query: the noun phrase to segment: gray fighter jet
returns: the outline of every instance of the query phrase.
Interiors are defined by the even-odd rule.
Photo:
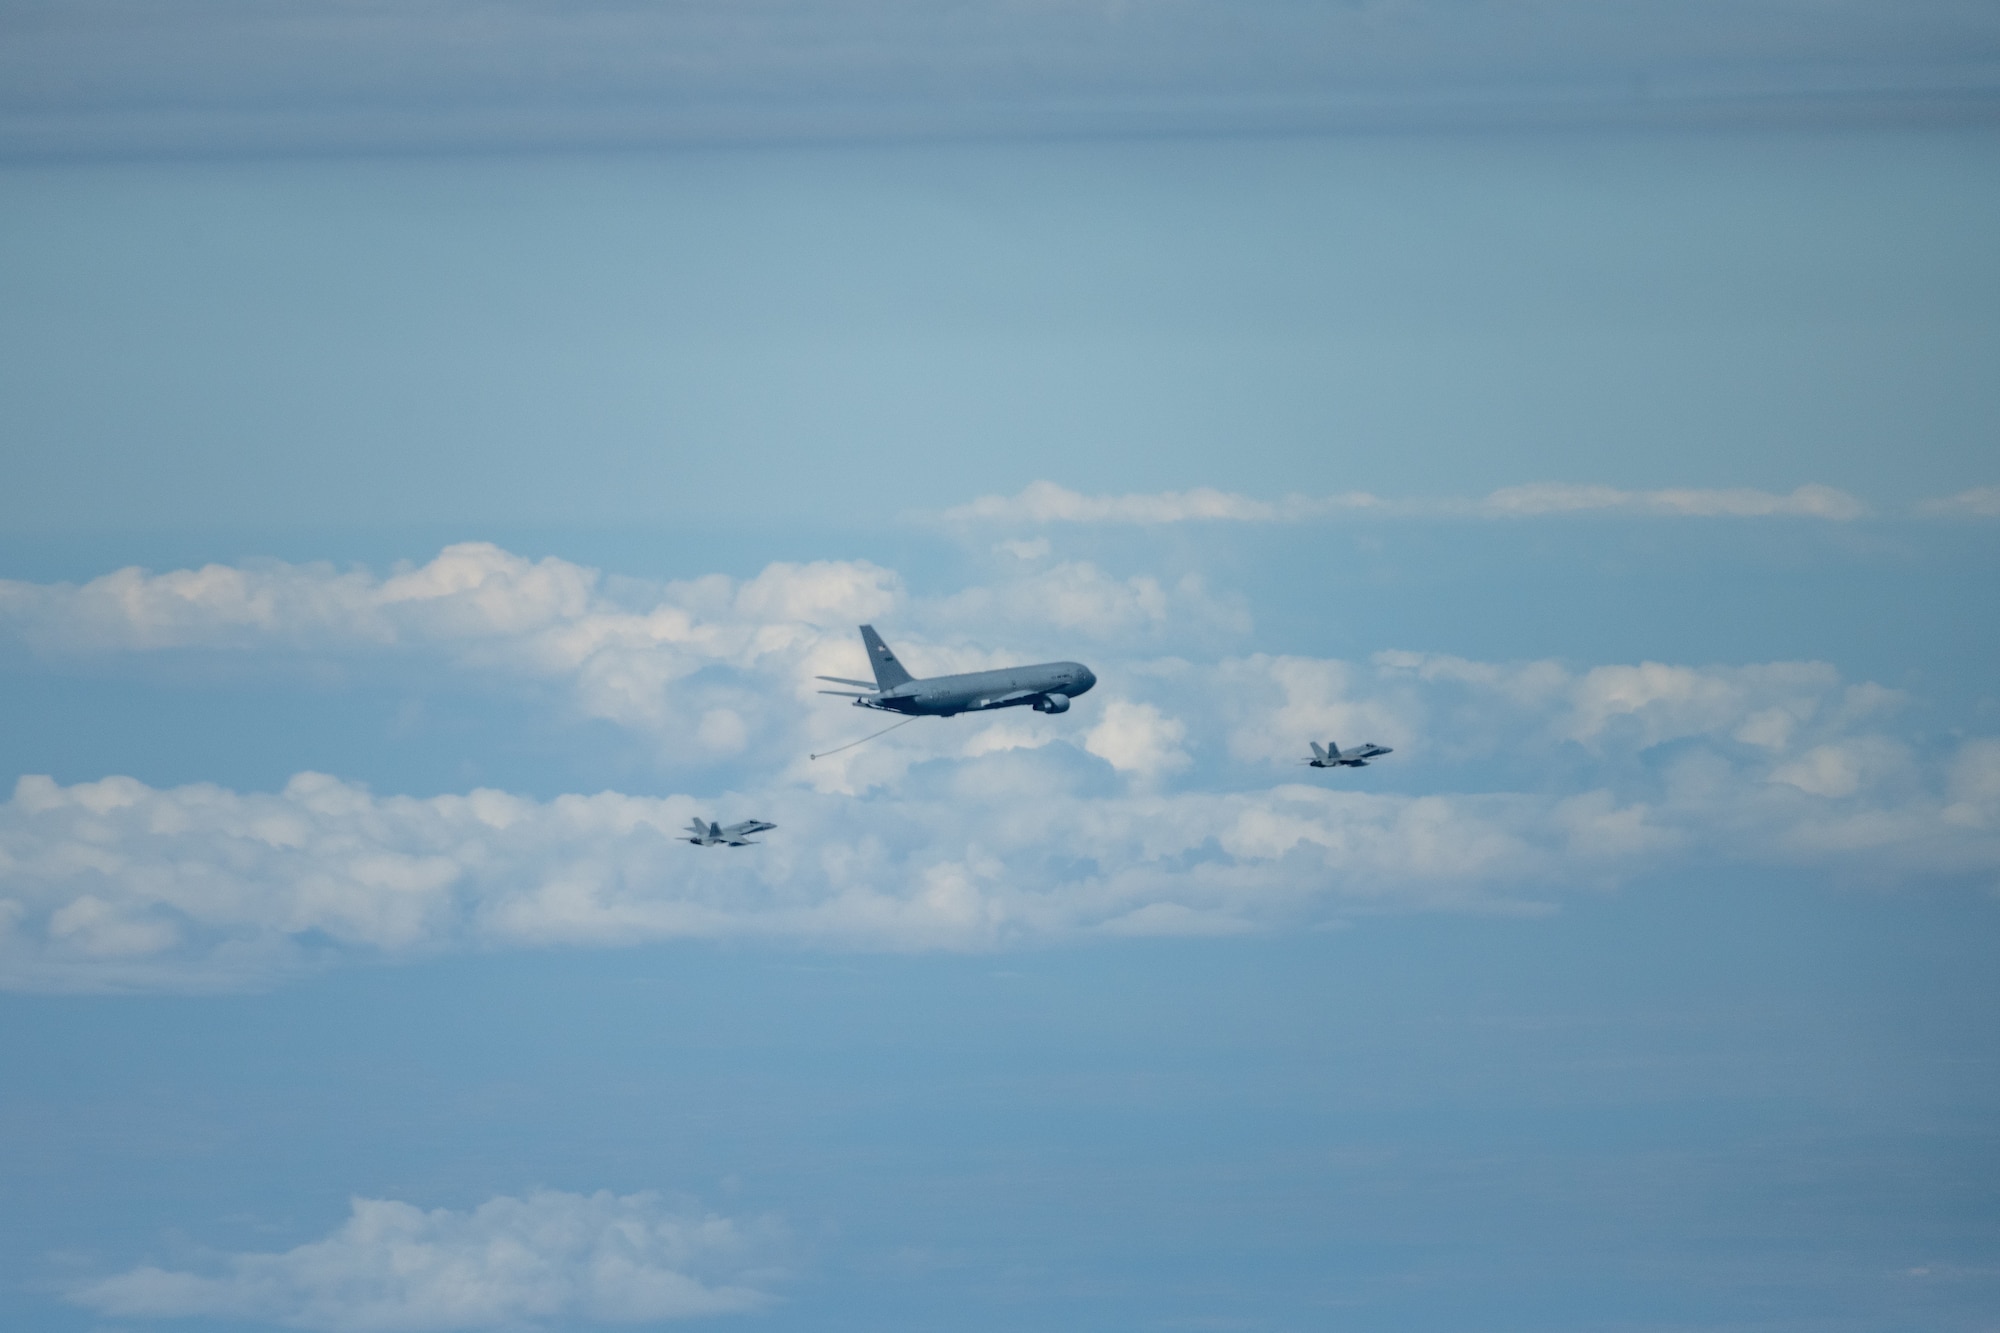
[[[736,847],[762,844],[751,841],[748,835],[777,828],[774,823],[758,820],[747,820],[726,827],[697,817],[690,820],[690,835],[681,839],[699,846],[723,845]]]
[[[1314,755],[1313,759],[1302,761],[1316,768],[1329,768],[1345,766],[1356,767],[1367,766],[1368,760],[1394,752],[1390,747],[1367,743],[1344,752],[1340,750],[1336,743],[1330,741],[1324,749],[1316,742],[1309,742]]]
[[[876,679],[874,683],[826,675],[817,678],[839,684],[863,687],[862,691],[822,689],[820,693],[852,697],[856,706],[915,716],[954,716],[960,713],[1029,705],[1039,712],[1054,714],[1068,711],[1071,699],[1093,688],[1097,677],[1081,663],[1067,661],[921,679],[913,678],[869,624],[859,627]]]

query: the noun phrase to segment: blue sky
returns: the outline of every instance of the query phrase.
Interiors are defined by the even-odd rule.
[[[50,445],[2,503],[14,531],[161,528],[165,506],[232,527],[651,524],[659,516],[869,526],[1050,478],[1092,493],[1217,486],[1264,495],[1368,490],[1391,498],[1450,495],[1554,478],[1627,486],[1832,484],[1890,508],[1985,482],[1996,291],[1990,132],[1954,127],[1931,133],[1568,134],[715,150],[656,155],[21,166],[6,223],[12,249],[37,257],[9,278],[7,390],[20,424]],[[942,460],[979,457],[970,479]]]
[[[1193,3],[1088,7],[54,7],[12,10],[0,83],[0,1093],[0,1323],[53,1330],[775,1328],[1979,1330],[2000,1293],[1993,948],[2000,874],[2000,452],[2000,181],[1991,17],[1982,6],[1704,6],[1270,5],[1248,20]],[[811,678],[860,672],[856,623],[872,620],[920,674],[1073,657],[1102,681],[1067,714],[929,720],[820,761],[870,726]],[[672,837],[691,815],[776,821],[756,850],[694,849]],[[1395,747],[1363,771],[1302,768],[1308,739]]]

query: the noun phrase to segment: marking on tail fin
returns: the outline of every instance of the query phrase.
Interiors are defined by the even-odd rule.
[[[910,682],[913,678],[871,625],[863,624],[859,629],[867,649],[879,689],[886,691]]]

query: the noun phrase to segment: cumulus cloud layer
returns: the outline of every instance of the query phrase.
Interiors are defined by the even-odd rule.
[[[228,1255],[208,1274],[145,1266],[72,1290],[72,1302],[114,1319],[158,1319],[199,1316],[257,1321],[331,1333],[384,1333],[542,1326],[545,1321],[638,1324],[756,1310],[772,1300],[762,1289],[775,1274],[762,1266],[775,1238],[768,1222],[746,1228],[726,1218],[668,1209],[657,1195],[575,1194],[543,1190],[521,1197],[499,1196],[468,1212],[426,1211],[398,1200],[353,1199],[349,1220],[327,1237],[284,1252]]]
[[[897,631],[898,648],[925,675],[1019,662],[1041,635],[1059,631],[1064,642],[1144,644],[1164,637],[1244,629],[1242,613],[1189,576],[1169,585],[1144,575],[1120,579],[1085,561],[1056,561],[1024,567],[1006,581],[923,603],[908,596],[895,572],[861,561],[776,563],[746,581],[717,576],[655,586],[626,581],[614,592],[599,571],[554,558],[532,561],[485,543],[464,543],[386,577],[324,565],[212,566],[159,573],[129,567],[79,585],[0,581],[0,631],[46,657],[188,653],[306,659],[417,656],[475,676],[557,683],[577,713],[639,731],[683,759],[727,759],[791,744],[804,729],[810,749],[828,748],[851,729],[851,719],[820,706],[813,676],[863,671],[854,625],[898,616],[932,627],[944,640]],[[1013,640],[1013,644],[967,642],[965,629]]]
[[[1555,662],[1483,663],[1436,655],[1386,652],[1365,663],[1259,655],[1200,665],[1160,658],[1059,720],[1027,715],[925,721],[817,766],[796,757],[743,790],[709,801],[605,792],[537,801],[492,790],[428,797],[382,796],[329,776],[302,773],[277,793],[241,793],[201,784],[161,790],[123,777],[66,786],[26,776],[0,810],[0,984],[22,989],[189,988],[258,984],[340,957],[416,957],[440,951],[730,937],[845,949],[994,949],[1113,934],[1293,929],[1388,910],[1514,910],[1572,890],[1699,864],[1805,866],[1876,881],[2000,872],[2000,740],[1974,739],[1943,750],[1915,748],[1893,729],[1900,696],[1808,662],[1707,669],[1650,662],[1575,670]],[[694,814],[773,819],[780,828],[757,850],[697,849],[675,839]],[[1391,743],[1397,757],[1366,771],[1322,776],[1297,767],[1307,738]]]
[[[1806,484],[1785,495],[1748,488],[1629,491],[1602,485],[1536,483],[1503,488],[1479,499],[1387,500],[1362,491],[1317,497],[1292,495],[1272,502],[1206,488],[1188,491],[1100,496],[1086,495],[1040,480],[1014,496],[984,496],[944,512],[947,523],[1078,523],[1151,525],[1192,521],[1294,522],[1345,514],[1414,517],[1520,517],[1592,512],[1699,517],[1791,516],[1843,520],[1864,516],[1867,508],[1851,495],[1823,485]]]
[[[1206,622],[1225,641],[1243,627],[1199,582],[1122,577],[1053,556],[1045,543],[1023,543],[1006,578],[938,598],[910,598],[894,572],[856,561],[773,565],[754,578],[627,586],[576,565],[468,543],[385,577],[311,564],[114,573],[79,586],[0,583],[0,627],[48,657],[206,653],[337,658],[355,669],[384,655],[421,654],[431,675],[559,681],[576,713],[620,724],[672,748],[733,757],[736,790],[706,799],[599,792],[538,800],[500,791],[390,797],[326,774],[300,773],[278,792],[23,776],[0,809],[0,985],[31,990],[252,986],[343,957],[414,958],[441,951],[732,937],[841,949],[992,949],[1109,934],[1267,930],[1319,925],[1362,911],[1519,908],[1573,889],[1701,863],[1818,866],[1847,877],[1992,876],[2000,866],[2000,740],[1917,743],[1897,732],[1901,695],[1808,661],[1722,666],[1495,662],[1392,650],[1365,660],[1148,651],[1165,627]],[[1021,661],[1022,649],[969,640],[962,627],[1090,645],[1103,683],[1062,718],[1022,712],[924,720],[818,761],[807,757],[856,738],[860,716],[817,695],[815,677],[863,670],[851,625],[894,614],[935,630],[898,644],[924,675]],[[692,816],[774,819],[781,829],[756,851],[696,850],[676,838]],[[1328,775],[1299,768],[1308,740],[1395,746],[1385,765]],[[1200,492],[1179,513],[1227,511]]]
[[[29,988],[172,987],[257,983],[321,957],[423,955],[441,950],[747,936],[842,948],[995,948],[1174,920],[1177,929],[1243,930],[1323,917],[1343,902],[1478,903],[1526,880],[1573,880],[1571,836],[1579,826],[1622,817],[1598,796],[1577,805],[1506,796],[1405,798],[1287,785],[1251,792],[1157,795],[1092,791],[1063,757],[1036,750],[998,752],[928,776],[931,790],[852,801],[789,788],[729,803],[780,825],[758,852],[698,850],[675,839],[697,803],[605,793],[540,803],[491,791],[426,799],[382,797],[322,775],[302,774],[278,794],[240,794],[202,785],[160,790],[123,778],[66,787],[26,777],[0,815],[6,897],[0,900],[0,981]],[[1143,725],[1137,738],[1112,730],[1113,759],[1158,762]]]

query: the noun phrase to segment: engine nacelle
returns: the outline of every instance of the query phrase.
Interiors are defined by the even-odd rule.
[[[1038,700],[1033,706],[1036,711],[1049,714],[1059,714],[1067,711],[1071,705],[1069,697],[1060,693],[1051,693]]]

